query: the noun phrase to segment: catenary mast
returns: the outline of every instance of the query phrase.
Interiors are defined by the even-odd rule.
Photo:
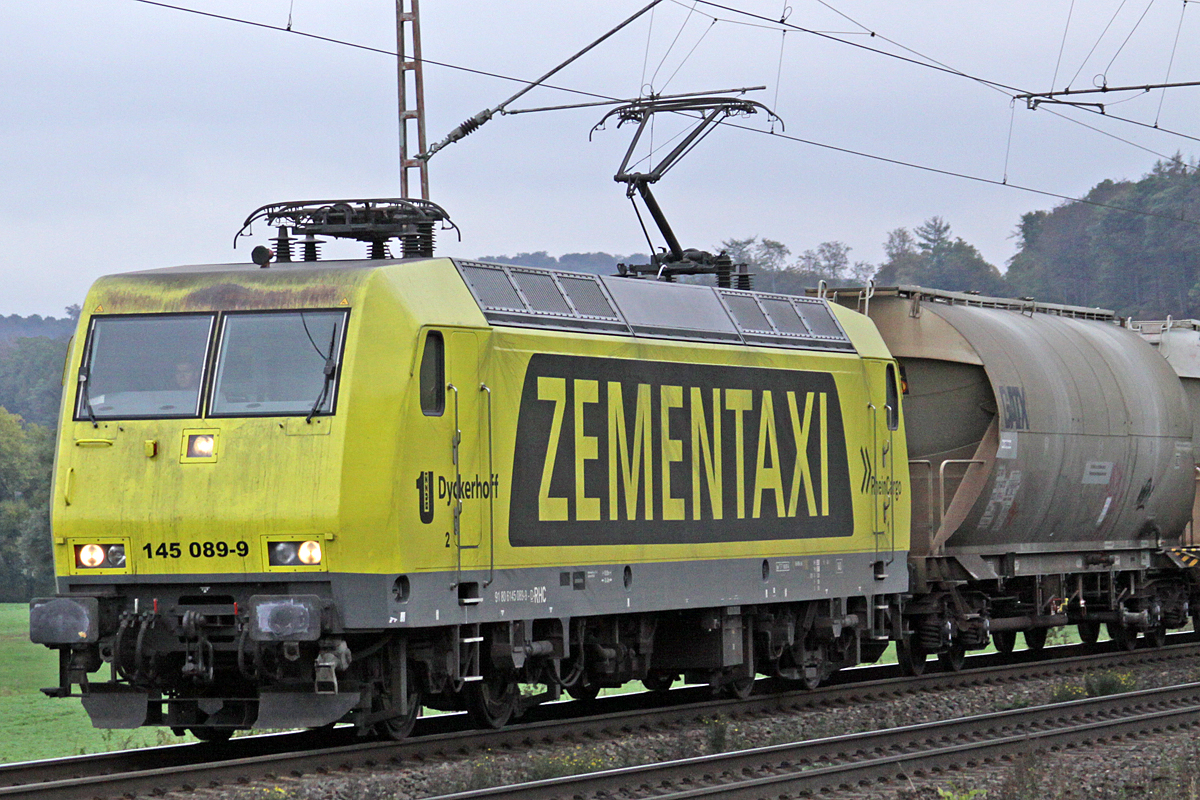
[[[409,148],[410,135],[415,127],[417,153],[424,153],[426,148],[425,113],[418,0],[396,0],[398,90],[401,196],[407,198],[414,197],[410,192],[410,175],[416,170],[420,185],[420,199],[426,200],[430,199],[427,160],[410,157]],[[409,74],[413,74],[410,93]]]

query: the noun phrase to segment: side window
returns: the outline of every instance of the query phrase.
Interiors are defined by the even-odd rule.
[[[420,369],[420,391],[421,407],[424,415],[439,416],[445,411],[445,363],[444,342],[442,334],[436,331],[430,331],[426,336]]]
[[[899,417],[899,396],[896,376],[895,365],[888,363],[886,370],[886,387],[887,425],[888,429],[894,431],[898,429]]]

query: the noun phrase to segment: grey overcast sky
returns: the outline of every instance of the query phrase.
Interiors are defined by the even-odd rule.
[[[4,45],[0,49],[0,201],[4,222],[0,313],[60,315],[101,274],[177,264],[247,260],[251,246],[268,238],[264,227],[233,251],[232,238],[245,216],[259,205],[286,200],[389,196],[399,194],[395,60],[384,55],[127,0],[7,0],[0,11]],[[690,0],[669,0],[552,79],[555,85],[628,98],[645,88],[670,93],[764,84],[754,98],[778,110],[791,137],[1075,197],[1102,179],[1138,179],[1164,154],[1195,155],[1200,134],[1200,88],[1105,96],[1108,111],[1144,126],[1065,107],[1028,110],[1005,90],[881,54],[897,54],[1025,91],[1200,80],[1200,3],[1195,0],[1012,0],[1000,4],[959,0],[724,0],[723,5],[825,34],[792,30]],[[685,246],[715,249],[723,239],[759,235],[782,241],[796,253],[831,239],[850,244],[852,259],[880,262],[887,231],[939,215],[1002,270],[1015,249],[1012,235],[1022,213],[1059,204],[1054,198],[915,169],[746,130],[723,128],[715,132],[659,183],[656,192]],[[632,131],[611,127],[587,139],[603,108],[500,117],[431,160],[432,199],[446,207],[463,232],[461,243],[444,234],[438,252],[467,257],[523,251],[632,253],[648,249],[622,188],[611,180]],[[535,78],[643,6],[646,0],[610,0],[604,3],[423,0],[423,55],[431,59],[525,79]],[[396,48],[393,0],[177,0],[176,4],[265,23],[293,29],[388,50]],[[429,138],[435,142],[465,118],[508,97],[520,84],[429,65],[425,73]],[[540,87],[512,108],[575,102],[579,96]],[[656,146],[677,131],[665,120],[656,131]],[[739,123],[769,131],[761,115]]]

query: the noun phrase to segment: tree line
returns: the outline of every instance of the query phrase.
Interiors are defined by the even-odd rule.
[[[725,240],[718,248],[756,273],[755,288],[763,291],[799,294],[825,280],[831,286],[861,285],[872,278],[880,285],[909,284],[954,291],[974,291],[987,295],[1032,297],[1040,301],[1109,308],[1121,315],[1144,319],[1200,317],[1200,164],[1176,158],[1160,162],[1138,181],[1102,181],[1081,200],[1022,215],[1016,230],[1017,250],[1004,273],[986,261],[974,246],[953,234],[949,223],[938,215],[915,227],[890,230],[884,243],[885,260],[880,265],[850,259],[851,248],[838,240],[825,242],[796,254],[779,241],[760,236]],[[54,433],[57,423],[67,343],[80,309],[72,305],[64,318],[0,316],[0,601],[16,601],[53,591],[49,512]],[[485,261],[613,274],[618,263],[646,263],[646,255],[619,256],[601,252],[571,253],[557,257],[541,251],[510,256],[484,256]]]
[[[54,591],[50,527],[50,503],[54,440],[62,388],[61,383],[68,341],[79,314],[79,306],[72,306],[63,319],[19,316],[0,317],[0,602],[22,601]]]

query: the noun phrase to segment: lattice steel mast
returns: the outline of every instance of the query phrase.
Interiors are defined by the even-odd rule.
[[[426,151],[425,113],[420,29],[418,0],[396,0],[399,129],[401,197],[412,198],[410,191],[410,173],[415,170],[418,174],[420,183],[420,199],[426,200],[430,198],[427,160],[408,156],[411,128],[415,127],[418,154]],[[416,105],[410,106],[408,76],[411,71],[413,79],[412,99]],[[408,58],[410,44],[412,59]]]

